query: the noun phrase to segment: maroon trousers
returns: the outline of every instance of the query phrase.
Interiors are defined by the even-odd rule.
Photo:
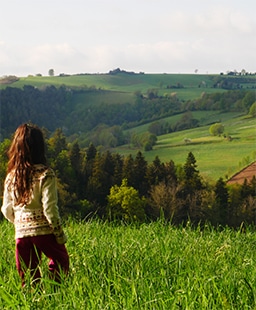
[[[50,273],[52,279],[57,282],[60,282],[62,274],[67,275],[69,268],[69,257],[65,245],[61,245],[57,243],[55,236],[52,234],[47,235],[28,237],[20,238],[16,239],[16,264],[18,272],[22,280],[22,285],[25,286],[25,274],[29,269],[32,282],[37,282],[41,279],[41,275],[39,267],[41,261],[42,253],[44,253],[50,260],[48,266]]]

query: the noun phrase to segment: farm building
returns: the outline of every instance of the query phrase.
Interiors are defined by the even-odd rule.
[[[253,176],[256,177],[256,161],[254,162],[240,171],[230,178],[227,182],[227,184],[235,184],[235,183],[239,184],[243,184],[245,179],[249,182],[252,180]]]

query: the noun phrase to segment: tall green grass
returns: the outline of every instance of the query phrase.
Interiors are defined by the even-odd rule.
[[[70,254],[71,268],[69,278],[57,289],[53,290],[52,285],[46,277],[46,260],[43,261],[43,292],[26,289],[21,289],[14,262],[14,252],[13,229],[10,224],[5,221],[1,223],[1,234],[4,241],[1,245],[1,264],[0,299],[1,309],[124,309],[237,309],[255,309],[256,266],[255,261],[256,254],[254,230],[250,228],[244,233],[226,228],[222,230],[215,230],[209,226],[194,229],[188,224],[186,228],[172,226],[160,221],[155,223],[140,225],[117,225],[109,223],[103,223],[95,220],[86,223],[69,220],[66,224],[65,229],[69,236],[67,247]]]

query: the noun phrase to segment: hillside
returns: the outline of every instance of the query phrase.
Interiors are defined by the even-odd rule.
[[[0,121],[1,125],[0,140],[10,135],[20,123],[30,121],[48,129],[51,133],[58,128],[62,128],[69,141],[77,139],[82,147],[87,147],[91,140],[97,146],[102,146],[123,154],[135,154],[139,150],[145,151],[143,146],[134,146],[131,141],[127,142],[133,134],[142,135],[149,131],[149,125],[159,122],[165,131],[157,132],[157,142],[153,149],[145,153],[146,159],[151,162],[158,155],[163,162],[172,159],[178,164],[183,164],[188,153],[192,151],[197,159],[200,172],[207,177],[214,179],[225,176],[229,177],[250,162],[255,158],[255,120],[245,117],[248,113],[250,106],[255,100],[255,88],[256,76],[203,75],[197,74],[139,74],[124,72],[119,72],[115,74],[82,74],[69,76],[65,75],[52,77],[34,76],[15,78],[0,80],[1,100],[1,107]],[[226,137],[231,136],[232,140],[222,137],[211,137],[209,133],[209,125],[218,122],[224,123]]]
[[[204,115],[204,121],[209,123],[211,122],[221,121],[225,128],[225,136],[211,136],[209,132],[210,125],[203,125],[199,127],[171,133],[159,136],[157,142],[152,151],[144,153],[146,159],[150,162],[157,156],[164,162],[168,162],[172,159],[177,165],[183,165],[189,152],[193,152],[197,161],[198,168],[202,175],[209,180],[216,180],[221,177],[227,179],[256,159],[256,140],[255,136],[256,126],[255,119],[244,116],[239,116],[238,113],[224,113],[216,112],[212,114],[208,112],[193,112],[194,117],[199,117]],[[135,156],[137,149],[129,145],[114,149],[119,153],[126,155],[131,153]],[[135,129],[136,131],[141,132],[146,129],[146,125]],[[177,116],[173,116],[170,120]],[[229,140],[228,136],[232,137]]]
[[[199,97],[203,92],[210,93],[224,91],[230,89],[254,89],[256,84],[256,75],[248,76],[211,75],[193,74],[132,74],[128,72],[121,72],[116,74],[89,74],[65,75],[48,77],[42,76],[35,76],[21,77],[16,81],[13,77],[10,84],[6,83],[1,84],[1,79],[0,82],[0,89],[6,88],[8,86],[21,88],[25,85],[31,85],[39,88],[53,85],[57,87],[63,85],[73,88],[83,88],[81,89],[92,88],[106,90],[117,92],[133,93],[139,91],[145,94],[150,89],[156,89],[160,95],[176,93],[179,98],[183,100],[187,100]]]

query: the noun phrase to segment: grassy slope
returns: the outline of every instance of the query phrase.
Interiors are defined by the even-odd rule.
[[[204,92],[211,93],[225,91],[222,89],[216,89],[212,87],[216,78],[221,77],[218,75],[182,74],[135,74],[133,75],[122,73],[116,75],[102,74],[94,74],[74,75],[63,77],[58,76],[52,77],[47,76],[41,77],[36,77],[32,76],[26,77],[21,77],[18,82],[16,82],[10,85],[0,85],[0,89],[7,86],[18,87],[22,87],[25,85],[33,85],[37,87],[44,87],[48,85],[53,85],[57,86],[65,85],[71,87],[91,88],[92,86],[98,89],[112,91],[113,98],[117,95],[120,99],[122,93],[133,93],[137,91],[140,91],[145,94],[150,89],[157,89],[159,95],[177,93],[178,98],[182,100],[187,100],[197,98]],[[255,82],[254,84],[250,83],[243,85],[243,88],[251,87],[256,85],[256,76],[249,76],[250,80]],[[183,84],[184,88],[178,89],[167,89],[167,85],[177,85],[177,83]],[[204,82],[205,87],[200,87],[198,86]],[[238,77],[228,77],[235,80]]]
[[[143,153],[146,159],[150,163],[157,155],[162,162],[174,161],[176,165],[182,165],[186,162],[187,155],[191,150],[197,161],[199,172],[205,177],[211,181],[215,181],[221,177],[225,178],[226,176],[230,177],[242,167],[255,160],[256,154],[256,139],[255,141],[256,128],[255,119],[243,117],[232,117],[237,116],[235,113],[229,113],[225,114],[210,114],[208,120],[221,120],[225,127],[225,133],[233,138],[231,142],[222,137],[214,137],[209,134],[209,125],[203,126],[198,128],[176,132],[160,136],[156,145],[152,151]],[[128,147],[117,148],[117,152],[126,155],[130,153],[134,155],[139,151]],[[183,139],[189,138],[192,143],[185,143]]]
[[[31,76],[22,78],[18,81],[8,86],[15,87],[22,87],[25,85],[33,85],[37,87],[43,87],[49,85],[59,86],[64,85],[72,87],[89,87],[93,86],[104,90],[108,90],[120,92],[130,92],[141,91],[142,93],[146,93],[148,89],[158,89],[159,95],[177,93],[180,99],[188,100],[200,96],[203,91],[214,92],[217,90],[212,88],[214,75],[177,74],[138,74],[134,75],[124,74],[113,75],[101,74],[89,74],[87,75],[75,75],[64,77],[35,77]],[[167,89],[167,85],[175,85],[180,82],[185,88],[180,89]],[[208,88],[199,88],[198,86],[203,80],[206,84]],[[6,87],[6,85],[0,85],[0,88]]]

